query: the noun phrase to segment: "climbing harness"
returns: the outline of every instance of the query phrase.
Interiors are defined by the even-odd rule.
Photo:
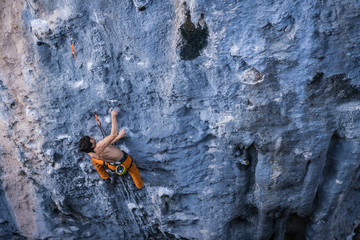
[[[123,155],[122,159],[117,162],[112,163],[108,163],[113,166],[117,166],[115,170],[115,172],[119,175],[124,175],[127,171],[129,169],[133,166],[133,160],[131,157],[131,162],[129,168],[126,168],[123,163],[127,160],[128,156],[128,154],[127,153],[123,151]]]
[[[95,117],[97,121],[97,125],[100,129],[102,133],[104,139],[106,137],[106,133],[103,128],[102,129],[101,123],[96,113],[95,112]]]
[[[76,53],[75,52],[75,46],[74,48],[75,41],[73,41],[72,44],[72,55],[75,60],[77,57]]]

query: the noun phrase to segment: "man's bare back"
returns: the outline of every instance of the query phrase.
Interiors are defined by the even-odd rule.
[[[111,163],[119,161],[123,157],[123,153],[122,150],[112,145],[108,145],[102,152],[98,153],[96,148],[95,146],[94,152],[90,153],[88,153],[90,157],[105,161]]]

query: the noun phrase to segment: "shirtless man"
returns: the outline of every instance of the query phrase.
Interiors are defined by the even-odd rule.
[[[110,177],[106,171],[104,167],[105,165],[112,170],[116,170],[119,165],[123,165],[127,170],[130,174],[134,181],[137,188],[142,188],[143,184],[139,171],[131,156],[112,144],[127,135],[124,129],[121,129],[118,134],[117,118],[118,112],[117,110],[111,110],[111,118],[112,126],[110,135],[101,140],[97,142],[93,137],[85,136],[82,137],[79,143],[79,150],[88,154],[92,158],[92,162],[99,174],[101,178],[105,180],[106,182],[110,182]]]

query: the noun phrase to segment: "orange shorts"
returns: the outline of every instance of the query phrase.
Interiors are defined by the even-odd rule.
[[[132,158],[128,153],[127,156],[126,160],[122,163],[130,174],[137,188],[141,189],[143,186],[143,182],[140,175],[139,171],[135,163],[136,162],[133,162]],[[99,159],[92,158],[92,162],[99,174],[102,179],[108,179],[110,175],[106,172],[105,165],[110,169],[114,171],[115,171],[117,166],[110,165],[110,164],[102,160],[97,160]],[[131,164],[132,161],[132,166]]]

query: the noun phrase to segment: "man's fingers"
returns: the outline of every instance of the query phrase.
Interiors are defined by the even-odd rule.
[[[111,113],[111,115],[118,115],[118,111],[116,110],[112,110]]]
[[[126,131],[125,129],[121,129],[119,132],[119,135],[127,136]]]

